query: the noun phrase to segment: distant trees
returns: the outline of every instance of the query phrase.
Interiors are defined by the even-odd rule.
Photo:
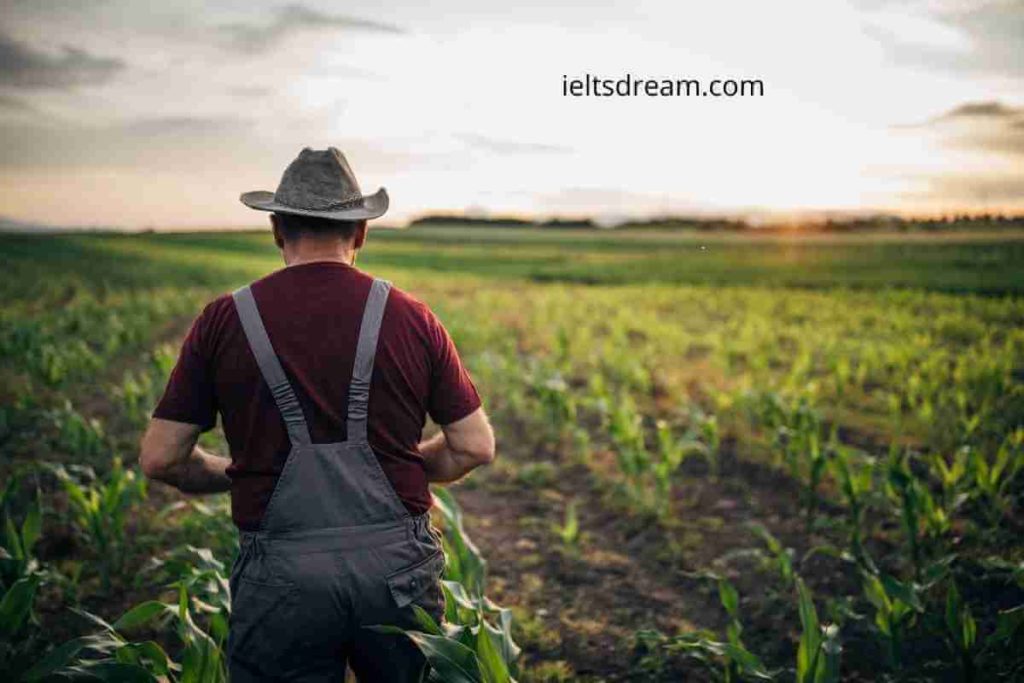
[[[453,214],[430,214],[413,219],[408,227],[434,227],[469,226],[483,228],[579,229],[584,230],[599,229],[634,230],[638,229],[668,231],[682,230],[701,231],[756,231],[760,233],[769,233],[782,230],[789,231],[844,233],[881,231],[910,232],[935,232],[961,230],[967,231],[1024,229],[1024,215],[985,214],[967,215],[953,215],[923,218],[903,217],[885,214],[868,216],[815,218],[774,223],[770,221],[755,225],[741,218],[674,216],[664,216],[641,219],[631,219],[609,226],[601,226],[589,218],[554,218],[541,221],[511,216],[478,217]]]

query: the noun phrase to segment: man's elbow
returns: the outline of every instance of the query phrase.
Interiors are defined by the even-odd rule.
[[[143,442],[140,452],[139,459],[139,464],[143,474],[148,478],[154,480],[161,480],[165,473],[166,468],[163,462],[152,451],[148,450]]]
[[[141,471],[148,479],[159,481],[167,481],[170,467],[167,459],[159,449],[155,447],[154,441],[148,432],[141,441],[138,460]]]
[[[472,454],[476,460],[481,465],[486,465],[492,463],[496,457],[496,445],[493,433],[490,433],[487,437],[483,438],[476,444]]]

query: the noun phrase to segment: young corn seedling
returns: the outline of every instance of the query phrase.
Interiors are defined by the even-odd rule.
[[[859,565],[871,571],[875,570],[874,565],[864,548],[863,537],[864,517],[868,502],[868,498],[874,489],[874,476],[876,461],[870,456],[857,457],[848,449],[838,446],[831,461],[834,478],[838,483],[848,509],[849,544],[853,556]]]
[[[616,449],[619,468],[626,480],[627,491],[635,504],[644,505],[646,500],[645,481],[650,472],[652,461],[646,446],[641,414],[637,413],[631,398],[627,394],[612,405],[609,415],[608,424],[609,435]]]
[[[133,470],[123,468],[120,458],[114,457],[110,473],[103,479],[98,478],[92,468],[57,465],[50,466],[67,495],[72,515],[72,522],[87,544],[95,553],[98,560],[101,582],[104,590],[109,590],[112,577],[122,574],[126,554],[125,529],[132,509],[146,498],[146,481]]]
[[[1017,429],[1005,438],[990,463],[978,449],[970,449],[966,467],[968,477],[972,480],[974,493],[983,503],[990,527],[998,527],[1006,513],[1012,509],[1013,493],[1010,486],[1024,466],[1024,427]]]
[[[750,522],[747,527],[764,542],[770,554],[769,561],[775,571],[786,586],[791,585],[795,579],[792,550],[785,548],[782,544],[768,529],[758,522]]]
[[[559,538],[564,548],[572,552],[578,551],[580,538],[580,528],[577,509],[577,502],[573,500],[566,505],[564,522],[560,525],[557,524],[553,525],[553,530]]]
[[[918,594],[918,587],[911,582],[903,583],[888,575],[879,575],[862,571],[863,587],[866,599],[875,607],[874,624],[885,645],[885,650],[891,667],[898,670],[902,662],[902,645],[907,629],[915,622],[917,614],[922,613],[924,609]]]
[[[51,410],[49,414],[50,420],[58,430],[57,445],[70,456],[80,456],[87,459],[97,457],[106,452],[106,437],[101,423],[96,419],[87,419],[74,409],[70,401],[65,400],[64,405],[58,409]]]
[[[42,508],[41,497],[38,487],[34,491],[34,496],[28,505],[23,517],[20,521],[15,519],[12,500],[21,480],[21,475],[15,474],[9,480],[0,497],[0,512],[3,516],[4,532],[3,542],[0,546],[0,589],[6,592],[17,582],[36,574],[39,565],[32,552],[42,533]]]
[[[721,439],[717,416],[706,413],[698,407],[693,407],[690,412],[690,427],[681,445],[687,450],[702,455],[708,463],[710,477],[714,480],[719,476],[719,462],[718,457],[720,449]]]
[[[953,654],[957,658],[964,681],[972,682],[975,678],[975,647],[977,639],[977,625],[969,607],[962,599],[954,581],[950,579],[948,584],[945,610],[946,640]]]
[[[910,469],[907,454],[901,453],[894,444],[890,449],[887,465],[887,485],[890,497],[898,506],[901,523],[907,540],[915,577],[920,579],[923,560],[923,551],[920,535],[922,524],[923,509],[925,504],[922,499],[924,494],[923,488]]]
[[[796,577],[795,582],[797,590],[799,611],[802,630],[797,652],[797,683],[837,683],[840,679],[840,658],[842,650],[839,640],[839,628],[835,624],[827,625],[821,624],[810,592],[800,577]]]
[[[772,681],[776,679],[777,673],[766,668],[758,657],[747,649],[741,638],[743,628],[739,616],[739,596],[734,586],[726,579],[711,572],[699,572],[692,577],[712,580],[716,583],[720,602],[730,618],[726,628],[726,638],[722,640],[712,632],[704,630],[672,636],[667,636],[656,631],[640,631],[636,635],[639,644],[650,652],[662,652],[694,659],[705,665],[711,672],[714,679],[728,682],[750,680]],[[645,668],[659,669],[658,661],[649,655],[644,660]]]
[[[951,460],[947,461],[946,457],[938,453],[932,454],[929,459],[931,473],[939,482],[941,486],[941,506],[950,517],[969,500],[971,495],[968,490],[968,464],[971,457],[972,449],[969,445],[956,450]]]
[[[26,632],[33,619],[33,611],[37,592],[40,585],[48,576],[47,572],[40,570],[38,562],[31,551],[40,537],[42,528],[42,509],[39,490],[35,489],[33,497],[22,519],[16,520],[12,509],[11,500],[21,478],[16,473],[8,482],[0,497],[0,503],[4,524],[4,536],[0,548],[0,670],[14,675],[21,667],[21,663],[29,656],[34,645],[33,634]]]
[[[555,373],[550,376],[542,379],[535,384],[535,390],[539,399],[546,424],[552,440],[558,441],[571,432],[576,423],[577,415],[577,406],[568,384],[560,373]]]
[[[670,513],[672,485],[673,475],[682,463],[688,452],[688,444],[681,439],[675,438],[670,427],[667,422],[660,420],[656,423],[656,430],[658,449],[658,460],[653,464],[652,471],[654,479],[654,503],[655,513],[662,518]]]
[[[800,397],[794,405],[789,405],[775,394],[760,398],[759,416],[769,427],[775,429],[773,451],[776,455],[776,466],[785,465],[793,479],[803,484],[803,499],[808,529],[812,524],[818,505],[818,490],[831,456],[838,446],[835,426],[827,444],[822,443],[823,424],[821,416],[807,397]]]

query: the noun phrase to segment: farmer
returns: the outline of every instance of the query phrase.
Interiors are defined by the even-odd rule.
[[[385,214],[389,201],[385,189],[364,197],[344,156],[335,147],[320,152],[306,147],[286,170],[276,192],[245,192],[240,200],[253,209],[269,211],[274,239],[287,266],[208,305],[194,323],[141,444],[141,466],[146,475],[189,493],[231,492],[233,518],[240,531],[240,553],[229,577],[233,606],[227,647],[231,681],[343,681],[349,665],[360,681],[420,681],[427,663],[408,638],[361,628],[373,624],[413,625],[413,605],[419,605],[440,622],[445,608],[440,582],[444,562],[437,532],[429,523],[430,482],[451,482],[495,458],[493,434],[473,384],[445,328],[424,303],[353,266],[367,238],[367,221]],[[217,457],[197,445],[198,435],[214,426],[219,413],[232,457]],[[420,442],[426,414],[442,427],[437,436]]]

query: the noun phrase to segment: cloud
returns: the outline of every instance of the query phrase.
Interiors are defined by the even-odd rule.
[[[0,84],[24,89],[63,89],[81,85],[99,85],[107,82],[125,67],[125,63],[117,58],[96,56],[84,50],[70,46],[64,46],[59,54],[52,54],[38,50],[5,34],[0,33]]]
[[[152,164],[161,167],[187,168],[194,163],[207,163],[218,154],[230,155],[251,144],[251,125],[241,119],[188,117],[146,117],[99,126],[83,125],[52,119],[15,122],[0,125],[0,145],[5,151],[0,167],[37,167],[134,166]]]
[[[0,94],[0,111],[16,112],[23,113],[33,113],[39,111],[33,105],[21,98]]]
[[[497,139],[474,134],[462,134],[457,136],[461,140],[472,147],[500,154],[560,153],[572,152],[572,148],[566,146],[553,144]]]
[[[980,101],[961,104],[930,119],[926,122],[909,128],[924,128],[934,132],[946,146],[959,149],[978,151],[999,155],[1017,157],[1024,156],[1024,107],[1011,106],[997,101]]]
[[[544,211],[560,214],[596,216],[601,223],[613,223],[620,219],[628,217],[683,213],[707,213],[708,207],[702,206],[686,197],[659,193],[647,193],[608,187],[569,187],[555,191],[535,194],[534,199],[537,207]]]
[[[266,86],[237,86],[229,89],[229,92],[233,95],[244,98],[262,98],[270,95],[275,91],[271,88]]]
[[[229,45],[240,52],[257,53],[268,49],[288,35],[302,31],[333,28],[383,33],[398,34],[404,33],[403,29],[390,24],[350,16],[326,14],[299,4],[293,4],[281,8],[269,22],[257,25],[240,23],[234,23],[221,26],[221,31],[228,36]]]
[[[984,102],[972,102],[959,105],[939,116],[936,120],[949,120],[979,118],[1007,118],[1024,120],[1024,108],[1015,108],[996,101],[988,101]]]
[[[924,178],[927,190],[907,195],[911,198],[921,198],[936,199],[948,204],[964,203],[978,205],[1021,205],[1021,199],[1024,195],[1024,175],[983,175],[951,174]]]
[[[914,19],[920,27],[932,21],[934,30],[957,36],[958,40],[943,39],[936,42],[928,42],[919,35],[912,37],[908,33],[895,30],[889,26],[894,15],[881,14],[876,22],[868,22],[864,31],[879,43],[894,62],[956,72],[988,73],[1014,77],[1024,76],[1024,55],[1021,48],[1021,37],[1024,33],[1024,4],[1019,0],[988,0],[980,2],[926,2],[908,3],[903,6],[923,11],[924,20]]]

